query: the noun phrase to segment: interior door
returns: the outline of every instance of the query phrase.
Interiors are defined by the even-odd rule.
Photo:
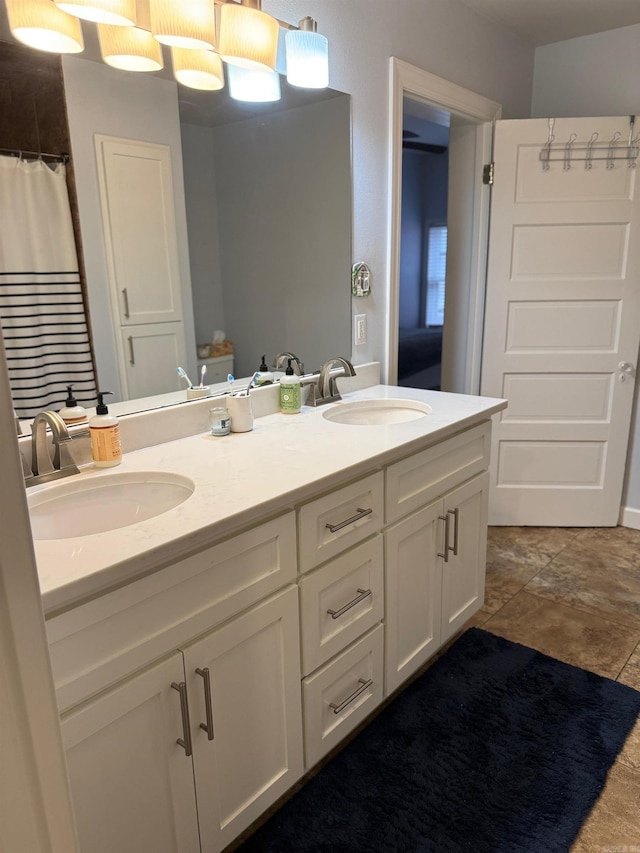
[[[558,118],[553,126],[554,142],[546,149],[550,131],[548,119],[497,121],[494,152],[495,178],[492,194],[481,393],[508,398],[509,406],[495,421],[489,523],[506,525],[615,526],[619,513],[634,391],[635,370],[640,333],[640,222],[636,170],[627,156],[632,127],[629,118]],[[540,152],[550,152],[550,163],[541,162]]]

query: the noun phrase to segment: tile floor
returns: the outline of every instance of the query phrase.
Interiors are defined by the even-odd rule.
[[[640,689],[640,531],[627,528],[513,528],[494,527],[489,529],[485,604],[471,624],[536,649],[556,658]],[[640,719],[612,768],[605,788],[571,849],[571,853],[640,853]]]

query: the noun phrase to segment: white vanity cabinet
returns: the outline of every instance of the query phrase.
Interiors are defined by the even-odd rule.
[[[491,428],[485,423],[387,468],[387,517],[393,521],[407,511],[424,504],[420,509],[406,515],[385,529],[385,691],[388,696],[433,655],[483,604],[486,551],[489,441]]]
[[[82,853],[199,853],[217,853],[303,774],[298,601],[294,514],[290,512],[49,620],[47,627]]]
[[[482,605],[484,588],[490,422],[484,420],[438,440],[412,442],[403,456],[402,445],[330,481],[311,483],[273,519],[255,521],[254,526],[48,619],[47,628],[82,853],[219,853],[363,721],[431,657]]]

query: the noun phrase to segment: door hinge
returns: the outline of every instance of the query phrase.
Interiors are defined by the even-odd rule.
[[[493,161],[483,166],[483,184],[492,186],[494,183],[494,163]]]

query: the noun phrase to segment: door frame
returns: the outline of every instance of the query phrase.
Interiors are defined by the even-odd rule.
[[[383,370],[384,382],[397,385],[400,254],[402,190],[402,147],[403,101],[405,96],[422,102],[478,125],[474,169],[477,179],[477,186],[482,186],[482,168],[491,158],[492,123],[501,117],[502,107],[496,102],[432,74],[395,57],[390,58],[389,138],[388,237],[389,279],[390,285],[388,319]],[[478,393],[480,382],[480,365],[482,346],[489,212],[489,193],[474,192],[470,226],[471,239],[469,247],[467,316],[459,319],[467,328],[467,346],[462,390],[466,393]]]

